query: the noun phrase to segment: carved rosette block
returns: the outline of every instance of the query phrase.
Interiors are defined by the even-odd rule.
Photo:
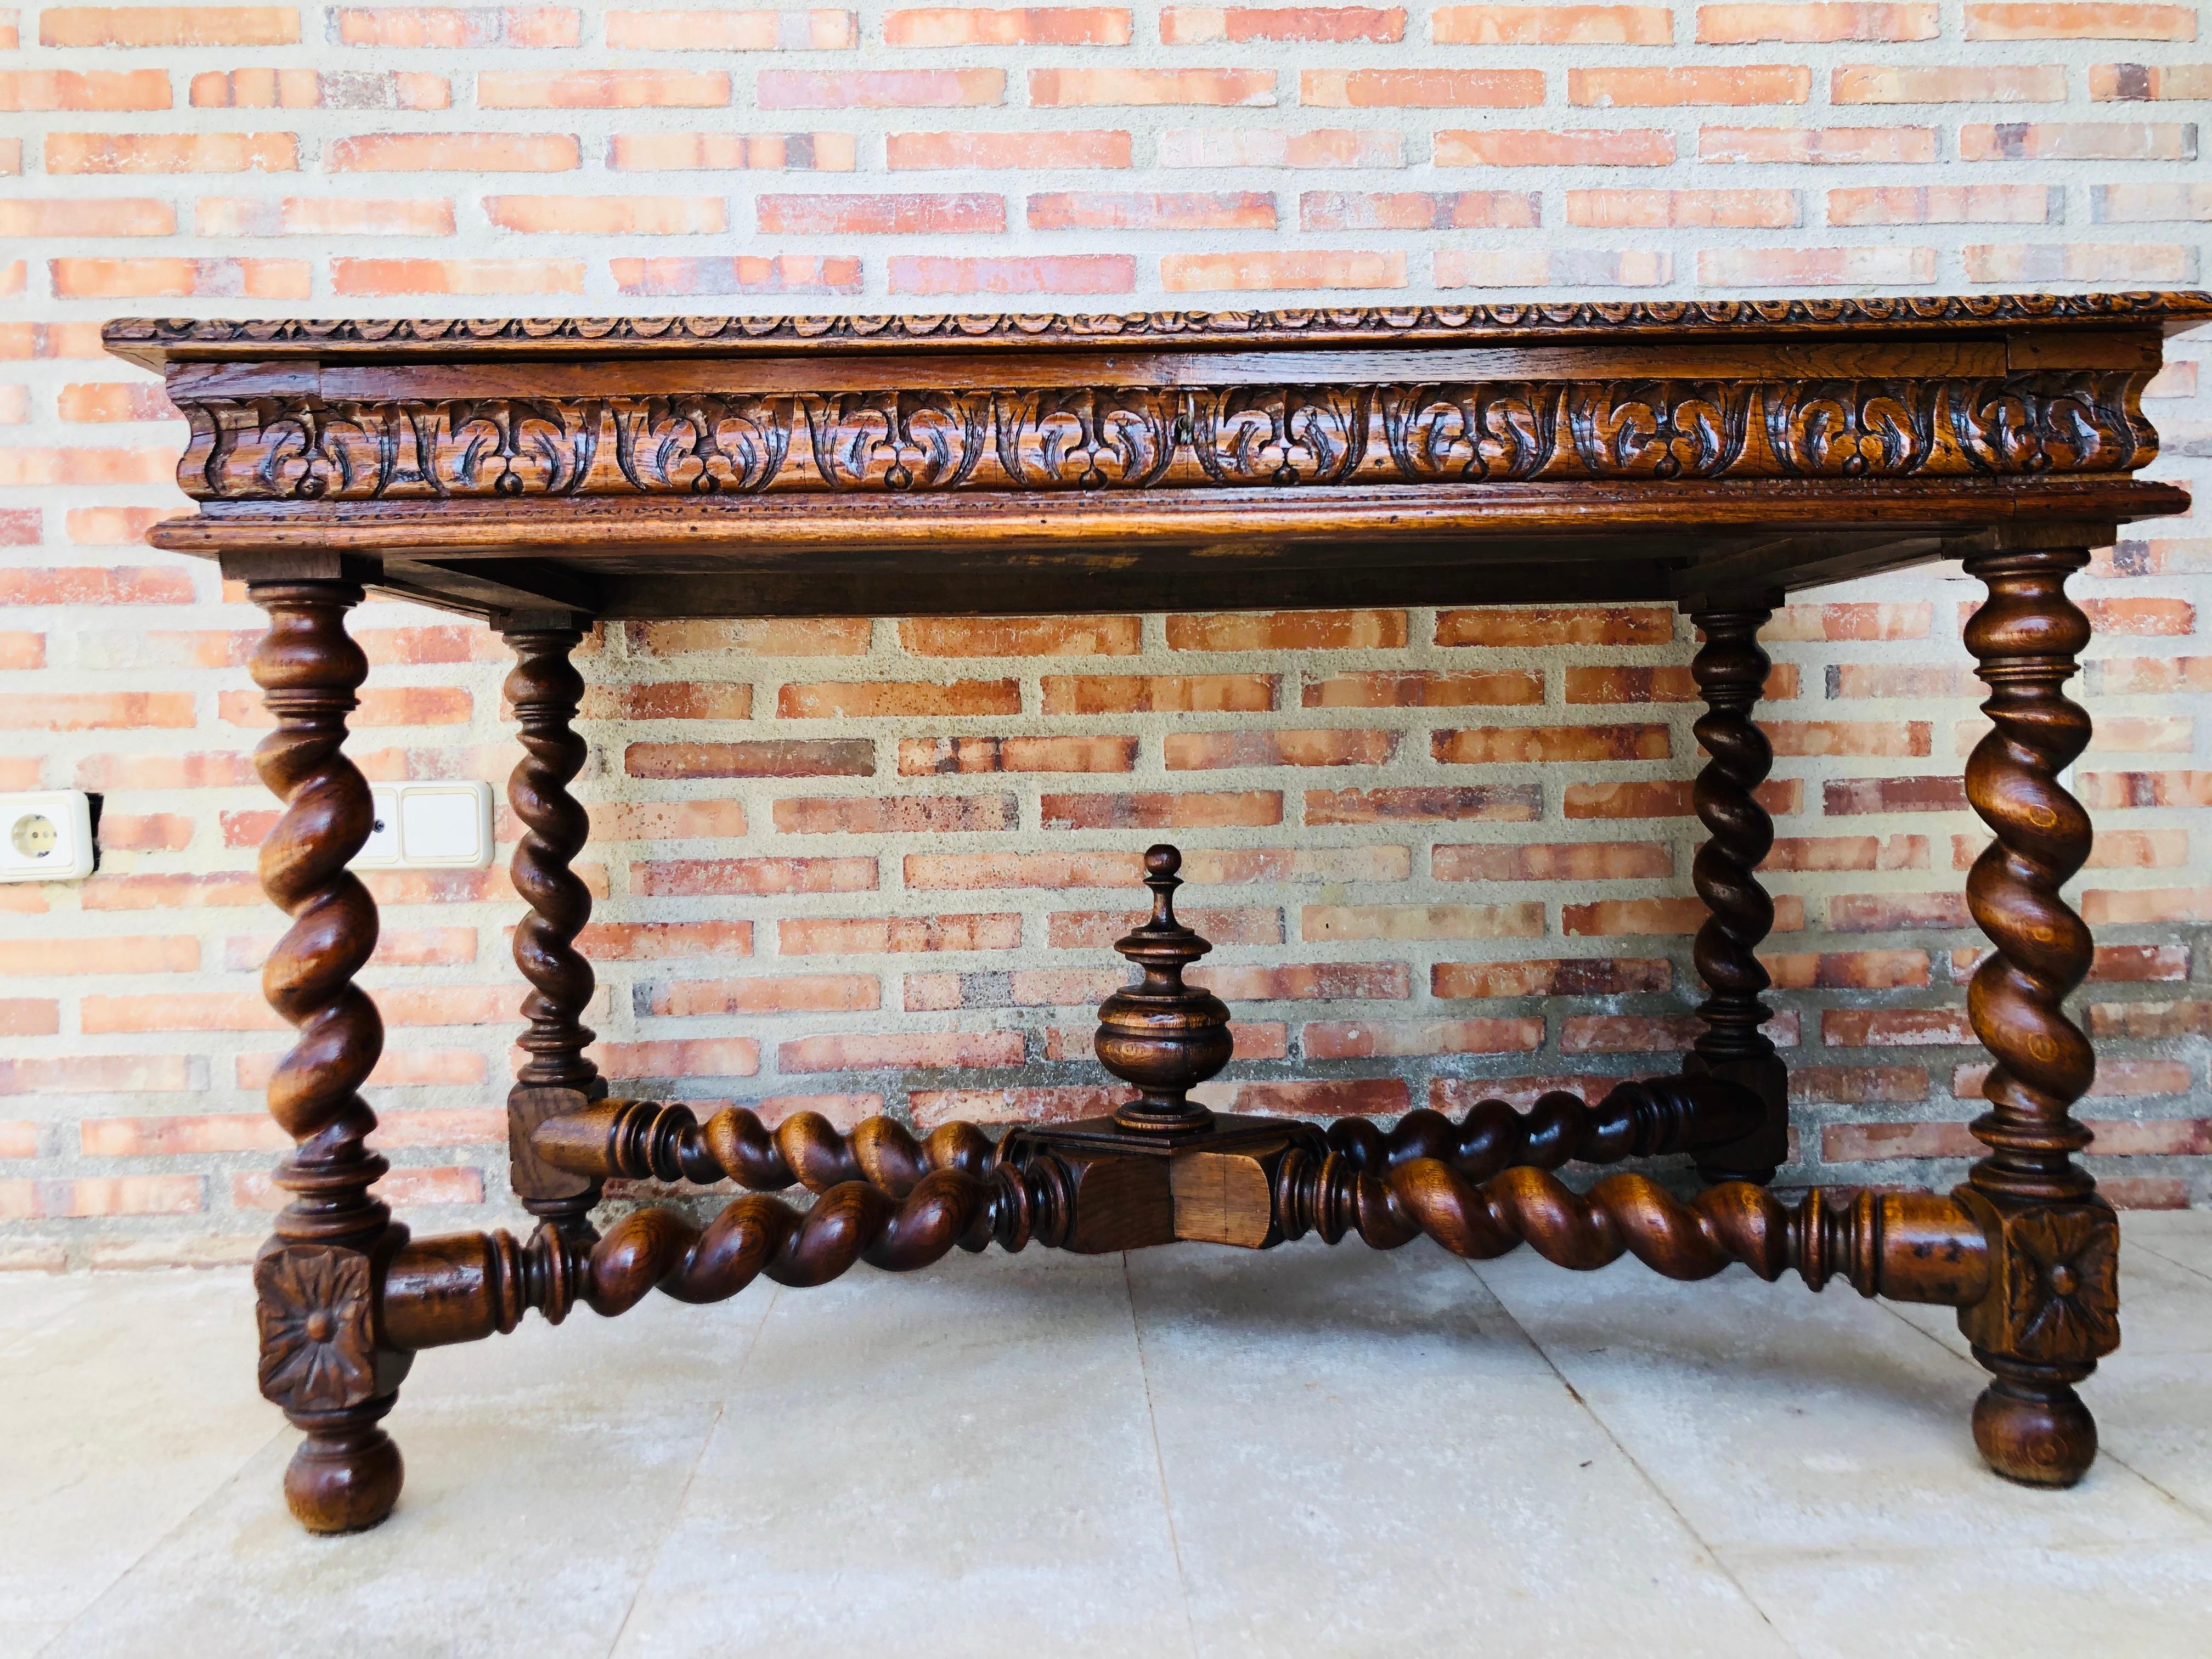
[[[2088,619],[2063,592],[2067,578],[2087,562],[2083,549],[2027,548],[1971,556],[1966,568],[1989,592],[1964,635],[1991,694],[1982,707],[1994,724],[1967,763],[1966,795],[1995,836],[1967,876],[1968,906],[1996,949],[1972,981],[1967,1006],[1974,1030],[1996,1060],[1984,1087],[1991,1107],[1971,1127],[1989,1150],[1957,1195],[1983,1221],[1994,1257],[1989,1297],[1961,1313],[1961,1328],[1995,1378],[1974,1409],[1976,1442],[1997,1473],[2033,1486],[2069,1486],[2086,1472],[2096,1452],[2095,1425],[2073,1389],[2118,1342],[2117,1218],[2073,1156],[2092,1139],[2070,1110],[2094,1079],[2094,1055],[2086,1035],[2063,1013],[2063,1002],[2083,981],[2094,956],[2090,932],[2058,890],[2084,864],[2093,836],[2087,812],[2057,780],[2088,743],[2090,720],[2062,690],[2091,634]]]
[[[256,750],[257,770],[284,806],[259,854],[264,890],[292,920],[264,968],[266,999],[299,1034],[268,1085],[269,1111],[297,1144],[273,1178],[292,1195],[257,1267],[264,1390],[308,1437],[286,1471],[285,1491],[295,1516],[312,1531],[349,1531],[377,1524],[395,1503],[403,1475],[399,1454],[377,1424],[390,1408],[408,1359],[376,1341],[374,1287],[383,1261],[407,1237],[370,1190],[387,1165],[365,1145],[377,1121],[358,1091],[380,1055],[383,1027],[373,1002],[352,981],[378,939],[377,909],[365,886],[345,867],[368,839],[373,813],[368,786],[340,750],[368,664],[344,629],[344,614],[363,597],[359,585],[339,580],[251,580],[248,593],[270,617],[251,667],[276,726]]]
[[[1771,1012],[1762,1000],[1771,979],[1756,953],[1773,926],[1774,905],[1755,874],[1774,842],[1771,818],[1755,793],[1771,769],[1772,749],[1753,716],[1771,665],[1756,639],[1779,596],[1765,594],[1729,604],[1699,605],[1691,615],[1705,636],[1691,668],[1706,708],[1692,729],[1710,758],[1694,784],[1693,805],[1708,836],[1692,862],[1692,882],[1708,912],[1693,944],[1694,963],[1710,993],[1698,1011],[1704,1025],[1684,1069],[1741,1085],[1759,1095],[1767,1107],[1762,1120],[1738,1139],[1699,1149],[1697,1167],[1709,1183],[1731,1180],[1770,1182],[1788,1152],[1787,1072],[1761,1028]]]
[[[572,726],[584,688],[570,658],[583,636],[580,629],[525,621],[503,630],[517,659],[503,689],[516,714],[524,754],[511,775],[507,797],[522,828],[511,864],[514,884],[529,908],[513,934],[514,959],[530,987],[521,1007],[527,1027],[517,1041],[525,1056],[509,1098],[511,1176],[514,1189],[531,1212],[570,1225],[579,1224],[598,1200],[599,1186],[545,1167],[532,1151],[529,1138],[540,1121],[605,1093],[597,1068],[583,1052],[596,1036],[580,1019],[596,986],[592,969],[574,944],[590,916],[592,895],[571,866],[589,836],[588,814],[567,790],[587,760],[588,748]]]
[[[1201,1130],[1212,1121],[1210,1111],[1188,1098],[1188,1091],[1217,1074],[1234,1054],[1229,1011],[1212,994],[1183,984],[1182,970],[1212,950],[1210,943],[1177,921],[1172,909],[1181,854],[1173,846],[1160,844],[1149,848],[1143,858],[1154,907],[1147,921],[1115,943],[1115,950],[1143,970],[1143,981],[1113,994],[1101,1007],[1094,1050],[1106,1070],[1140,1090],[1139,1097],[1114,1112],[1113,1123],[1130,1132],[1174,1133]]]

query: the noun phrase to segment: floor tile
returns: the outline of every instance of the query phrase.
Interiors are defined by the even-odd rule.
[[[307,1650],[370,1659],[527,1653],[537,1659],[599,1659],[608,1652],[717,1416],[714,1381],[747,1350],[774,1299],[767,1285],[716,1308],[689,1308],[657,1296],[615,1321],[580,1310],[558,1331],[532,1317],[514,1336],[421,1354],[388,1424],[408,1463],[401,1504],[380,1528],[350,1538],[315,1540],[301,1533],[283,1506],[279,1480],[297,1437],[287,1429],[166,1538],[54,1644],[55,1659],[161,1653],[163,1659],[295,1659]],[[243,1389],[267,1437],[272,1410],[252,1395],[250,1342]]]
[[[1463,1655],[1495,1643],[1544,1655],[1605,1651],[1631,1626],[1652,1651],[1783,1656],[1788,1650],[1466,1267],[1423,1241],[1395,1254],[1305,1243],[1259,1255],[1182,1246],[1132,1256],[1131,1274],[1182,1568],[1204,1656]]]
[[[1840,1557],[1828,1552],[1730,1558],[1735,1572],[1805,1659],[1959,1659],[1960,1655],[2025,1659],[2067,1655],[2108,1656],[2110,1659],[2190,1659],[2208,1650],[2207,1608],[2212,1607],[2212,1551],[2186,1547],[1882,1551]]]
[[[0,1304],[10,1310],[0,1331],[0,1652],[30,1649],[29,1628],[66,1620],[83,1608],[271,1438],[282,1423],[255,1393],[252,1296],[242,1273],[136,1274],[112,1280],[0,1286]]]
[[[1184,1654],[1188,1642],[1121,1260],[1031,1251],[1018,1256],[959,1255],[921,1273],[895,1278],[861,1269],[828,1286],[781,1293],[744,1370],[728,1381],[724,1416],[621,1637],[623,1656],[732,1655],[810,1650],[949,1656]]]
[[[2103,1460],[2083,1484],[2062,1498],[2005,1483],[1987,1473],[1971,1442],[1968,1414],[1984,1379],[1978,1367],[1840,1284],[1815,1297],[1793,1276],[1769,1286],[1738,1267],[1699,1284],[1667,1281],[1627,1257],[1597,1273],[1569,1273],[1525,1251],[1480,1267],[1484,1279],[1705,1540],[1722,1552],[1751,1547],[1817,1550],[1973,1544],[2010,1547],[2165,1541],[2212,1543],[2203,1522],[2116,1462]]]

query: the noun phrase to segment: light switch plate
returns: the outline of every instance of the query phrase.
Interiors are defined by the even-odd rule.
[[[80,880],[92,873],[95,864],[90,799],[84,792],[71,790],[0,794],[0,882]]]
[[[374,811],[371,836],[352,862],[355,868],[483,868],[491,864],[493,847],[492,793],[488,781],[378,783],[370,788]]]

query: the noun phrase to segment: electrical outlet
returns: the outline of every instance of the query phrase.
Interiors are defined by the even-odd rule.
[[[493,848],[491,786],[485,781],[418,782],[372,785],[374,815],[370,837],[351,863],[358,869],[428,868],[483,868],[491,863]]]
[[[80,880],[92,873],[95,860],[90,799],[83,791],[70,791],[0,794],[0,882]]]

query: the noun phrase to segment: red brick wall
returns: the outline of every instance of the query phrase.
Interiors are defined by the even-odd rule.
[[[270,811],[246,762],[260,721],[241,666],[257,616],[209,571],[144,550],[144,526],[173,510],[178,428],[148,379],[97,355],[95,323],[114,313],[1213,307],[1673,294],[2182,284],[2197,281],[2212,199],[2197,158],[2212,66],[2191,5],[1943,3],[807,10],[61,5],[1,14],[0,788],[87,787],[105,795],[102,871],[81,886],[0,886],[0,1265],[98,1266],[236,1257],[264,1227],[274,1133],[257,1100],[281,1036],[253,972],[276,926],[250,873]],[[708,1097],[998,1118],[1095,1104],[1086,1011],[1118,978],[1110,953],[1146,841],[1180,841],[1243,1043],[1219,1099],[1316,1112],[1396,1109],[1663,1065],[1691,1007],[1686,630],[1662,609],[1567,617],[1539,611],[646,627],[611,634],[588,659],[601,1063],[617,1078]],[[1938,569],[1808,597],[1773,625],[1778,1031],[1799,1075],[1800,1180],[1949,1180],[1962,1166],[1979,1066],[1960,1009],[1977,944],[1957,895],[1979,833],[1954,782],[1979,720],[1957,629],[1972,586]],[[2100,731],[2076,781],[2106,827],[2080,900],[2105,944],[2081,1007],[2102,1042],[2097,1169],[2128,1202],[2212,1199],[2202,832],[2207,542],[2184,521],[2142,527],[2077,585],[2101,630],[2083,690]],[[506,1206],[499,1114],[516,996],[500,876],[381,876],[387,939],[373,973],[394,1038],[376,1088],[396,1197],[428,1226],[490,1218]],[[360,615],[376,670],[354,751],[372,775],[503,776],[512,758],[491,643],[450,618],[382,603]],[[2212,441],[2187,341],[2149,404],[2168,441],[2160,476],[2199,482]]]

